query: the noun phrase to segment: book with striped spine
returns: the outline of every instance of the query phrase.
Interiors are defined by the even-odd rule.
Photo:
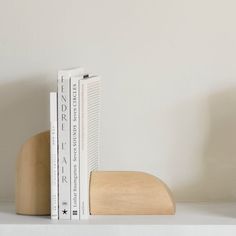
[[[90,213],[89,210],[89,183],[91,171],[96,170],[98,167],[99,158],[100,154],[100,131],[100,78],[97,76],[90,76],[92,77],[87,77],[79,81],[80,97],[80,160],[80,208],[80,219],[88,219]]]

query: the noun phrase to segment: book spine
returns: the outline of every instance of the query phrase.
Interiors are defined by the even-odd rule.
[[[50,169],[51,197],[51,219],[58,219],[58,154],[57,156],[58,152],[57,131],[57,93],[52,92],[51,94],[50,92]]]
[[[79,78],[77,77],[72,77],[71,80],[71,219],[74,220],[79,220],[80,216],[80,209],[79,204],[80,206],[79,200],[80,196],[79,185],[79,89],[78,91],[79,83]]]
[[[90,176],[91,171],[92,171],[97,169],[99,164],[100,148],[100,78],[98,77],[93,77],[87,85],[87,116],[88,122],[87,126],[88,138],[87,142],[88,168],[88,179]]]
[[[88,183],[87,176],[88,169],[87,162],[87,114],[86,110],[87,106],[87,102],[85,94],[86,94],[86,85],[82,79],[79,86],[80,92],[80,181],[80,194],[81,192],[80,199],[80,219],[87,219],[89,214],[88,203],[88,191],[87,187]]]
[[[70,219],[70,186],[71,182],[70,177],[70,76],[62,71],[58,75],[58,126],[59,148],[59,219]]]
[[[80,112],[81,118],[80,123],[81,141],[80,145],[81,145],[80,165],[81,183],[81,219],[88,219],[90,213],[89,206],[89,187],[90,177],[91,171],[96,170],[98,166],[100,151],[100,139],[99,135],[100,131],[100,81],[99,77],[86,78],[88,79],[81,80],[80,87],[80,102],[81,100]]]

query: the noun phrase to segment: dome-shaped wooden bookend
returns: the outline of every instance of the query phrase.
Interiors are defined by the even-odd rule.
[[[175,213],[175,204],[170,191],[164,182],[154,176],[142,172],[122,171],[95,171],[91,173],[90,182],[90,213],[94,215],[159,215],[161,214],[170,215]],[[48,131],[36,135],[30,138],[23,146],[17,160],[16,189],[16,213],[28,215],[50,215],[50,134]]]
[[[50,215],[50,135],[48,131],[36,135],[32,137],[23,145],[19,156],[17,160],[16,181],[16,213],[20,214],[31,215]]]
[[[143,172],[127,171],[95,171],[91,173],[90,188],[90,211],[92,215],[170,215],[175,214],[175,203],[170,191],[164,182],[152,175]]]

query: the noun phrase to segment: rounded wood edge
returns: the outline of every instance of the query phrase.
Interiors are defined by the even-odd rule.
[[[135,171],[94,171],[91,173],[90,184],[90,213],[93,215],[160,215],[173,215],[176,211],[176,205],[172,193],[166,184],[161,180],[155,176],[145,172]]]
[[[27,189],[24,182],[26,177],[22,177],[24,174],[25,166],[24,164],[28,165],[28,158],[37,158],[41,155],[36,152],[40,152],[41,149],[44,154],[46,152],[43,159],[40,164],[40,166],[43,165],[48,166],[49,157],[50,143],[50,131],[48,130],[36,134],[27,139],[22,145],[18,154],[16,162],[16,170],[15,193],[15,210],[16,214],[23,215],[27,215],[34,216],[32,215],[42,216],[46,216],[50,215],[50,198],[46,197],[41,198],[40,202],[43,202],[43,204],[39,203],[36,199],[31,196],[36,194],[37,185],[33,191],[32,186],[28,190],[32,192],[27,196],[27,194],[23,193],[22,189]],[[44,193],[43,196],[48,196],[50,193],[50,188],[47,186],[50,186],[50,174],[48,178],[44,179],[45,187],[42,187],[42,182],[40,188]]]
[[[141,172],[152,177],[156,179],[156,181],[161,182],[165,190],[168,195],[169,199],[169,203],[172,205],[170,209],[171,209],[170,212],[170,214],[174,215],[176,212],[176,203],[174,199],[174,197],[172,193],[172,192],[168,186],[164,181],[157,177],[153,175],[143,172]]]

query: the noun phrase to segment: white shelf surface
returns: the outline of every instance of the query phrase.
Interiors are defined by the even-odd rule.
[[[188,235],[236,235],[236,203],[178,203],[176,209],[176,215],[172,216],[91,216],[89,220],[77,221],[60,221],[52,220],[48,217],[15,215],[14,204],[10,203],[0,203],[0,236],[11,235],[45,235],[43,236],[52,235],[63,236],[80,235],[110,235],[114,236],[119,235],[159,235],[157,236],[179,235],[183,236]]]

